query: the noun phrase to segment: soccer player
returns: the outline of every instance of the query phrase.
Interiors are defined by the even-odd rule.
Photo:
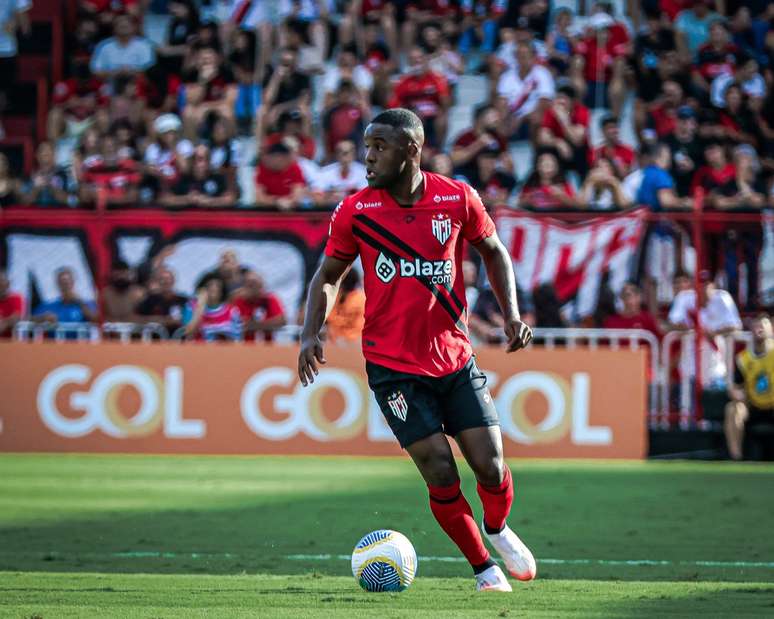
[[[520,320],[512,263],[478,194],[467,184],[419,169],[425,130],[419,118],[409,110],[395,107],[375,116],[364,135],[368,187],[342,200],[332,215],[325,256],[310,284],[299,358],[298,376],[304,386],[311,382],[325,361],[319,332],[334,305],[339,284],[358,254],[363,264],[366,305],[362,341],[369,384],[392,431],[413,460],[428,486],[432,514],[473,567],[477,590],[512,591],[509,582],[484,545],[469,504],[461,492],[458,472],[446,434],[454,437],[478,481],[477,489],[484,508],[482,529],[514,577],[528,581],[536,576],[536,563],[530,551],[506,524],[514,493],[511,472],[504,463],[498,417],[482,371],[476,365],[467,333],[465,295],[461,264],[464,239],[480,252],[502,312],[509,353],[525,347],[533,337],[530,328]]]

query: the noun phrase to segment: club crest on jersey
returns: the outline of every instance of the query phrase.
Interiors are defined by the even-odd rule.
[[[445,245],[451,235],[452,229],[451,220],[448,214],[438,213],[432,217],[432,233],[441,245]]]
[[[387,399],[387,403],[393,415],[402,421],[406,420],[408,409],[408,404],[402,392],[396,391],[391,394]]]

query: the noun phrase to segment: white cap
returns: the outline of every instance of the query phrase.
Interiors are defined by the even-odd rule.
[[[174,114],[169,113],[159,116],[154,123],[154,130],[159,134],[171,131],[178,131],[181,129],[182,125],[180,118]]]
[[[597,30],[611,27],[615,22],[613,18],[609,15],[605,13],[602,12],[594,14],[589,20],[588,23],[592,29]]]

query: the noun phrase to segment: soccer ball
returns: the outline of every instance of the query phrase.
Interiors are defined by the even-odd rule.
[[[363,589],[370,592],[380,592],[384,591],[395,592],[402,591],[410,585],[415,577],[418,563],[416,553],[410,541],[401,533],[390,530],[376,530],[366,535],[358,542],[353,551],[351,564],[353,575]]]

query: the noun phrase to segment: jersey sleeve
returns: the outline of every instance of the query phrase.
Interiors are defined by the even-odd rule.
[[[329,237],[326,244],[325,250],[325,254],[330,257],[345,261],[352,261],[357,257],[358,251],[357,245],[352,230],[351,214],[346,201],[341,201],[332,214],[329,229]]]
[[[466,184],[465,189],[467,212],[467,216],[462,228],[462,233],[465,239],[474,245],[479,243],[495,233],[495,225],[485,208],[479,194],[470,186]]]

